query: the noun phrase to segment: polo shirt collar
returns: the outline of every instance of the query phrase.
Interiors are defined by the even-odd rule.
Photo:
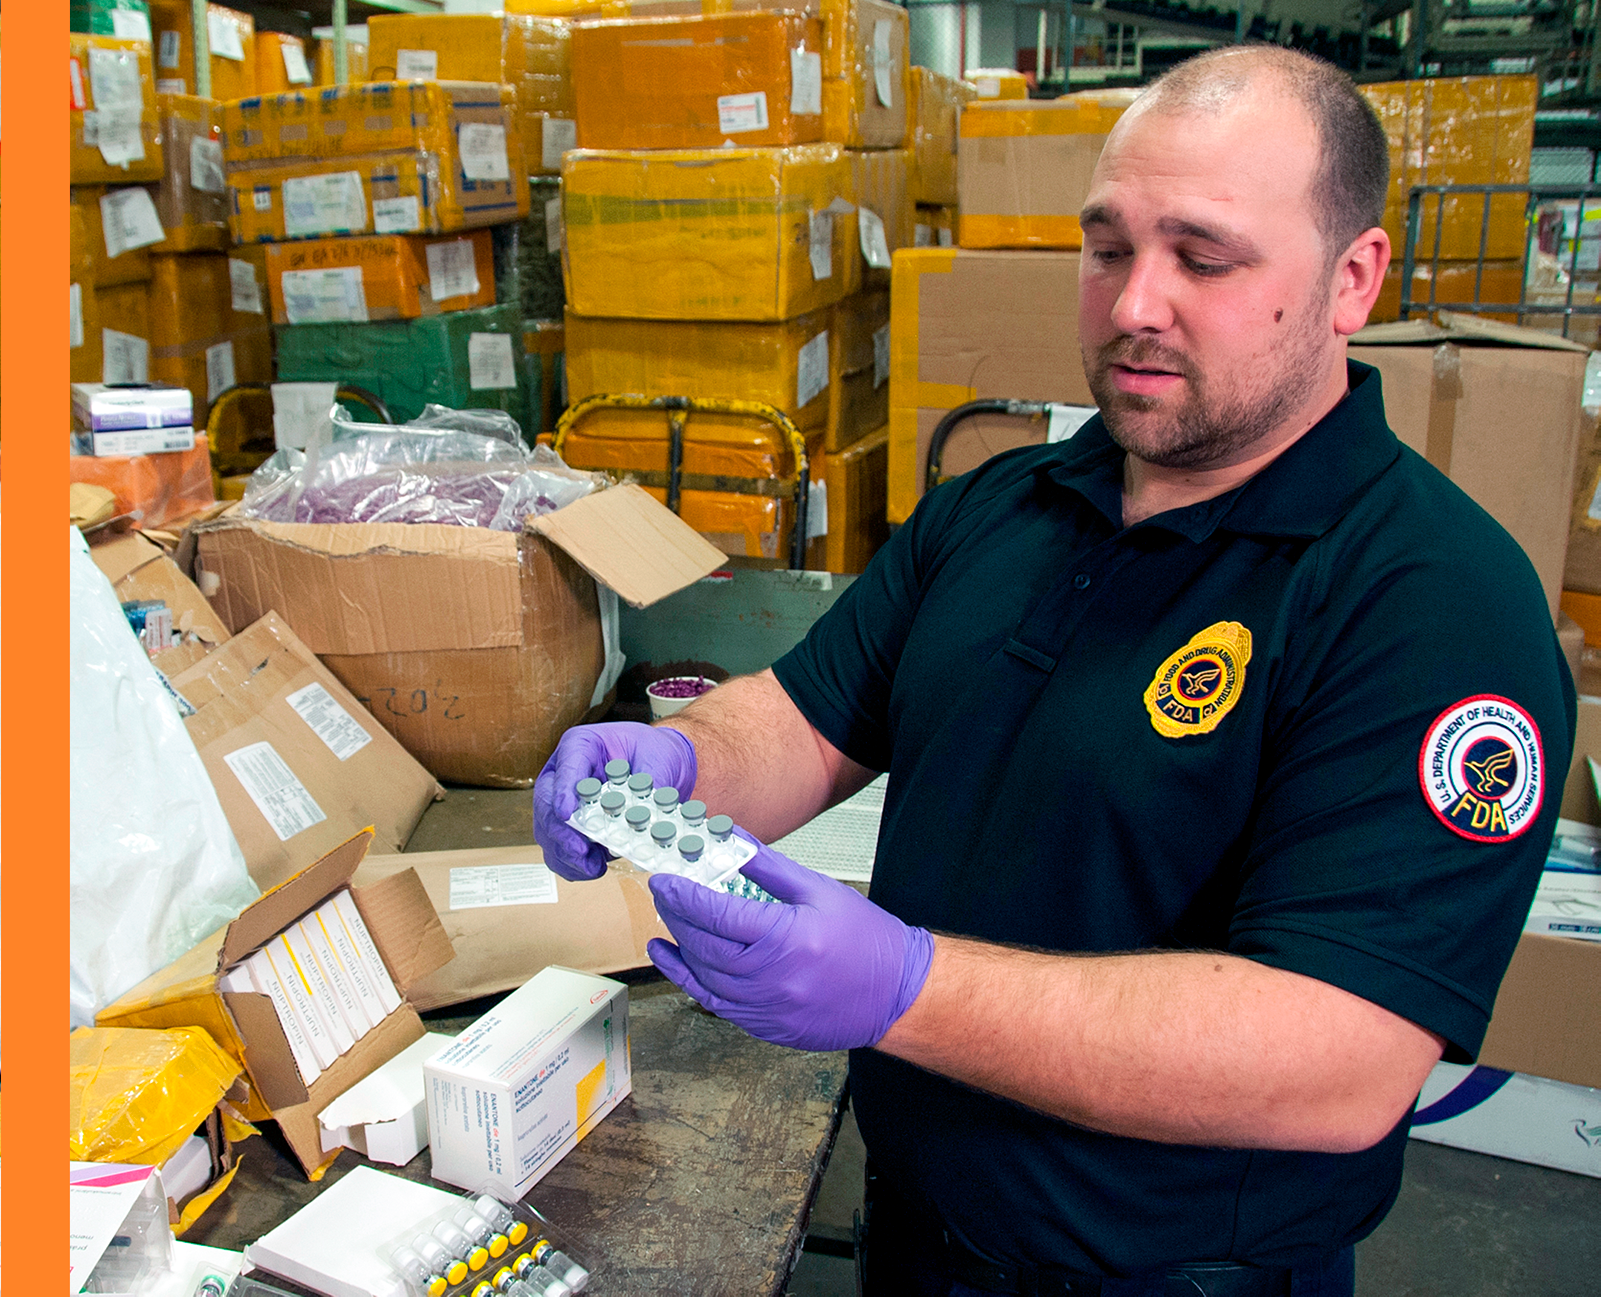
[[[1198,543],[1220,527],[1237,533],[1311,537],[1322,535],[1342,517],[1361,490],[1399,457],[1399,443],[1385,421],[1381,379],[1377,369],[1359,362],[1347,361],[1349,392],[1323,419],[1259,473],[1234,490],[1207,501],[1152,517],[1146,523],[1175,531]],[[1112,440],[1097,416],[1068,444],[1068,455],[1043,467],[1046,477],[1079,493],[1116,526],[1121,522],[1124,453]]]

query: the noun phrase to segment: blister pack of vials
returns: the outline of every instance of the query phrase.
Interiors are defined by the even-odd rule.
[[[677,789],[656,786],[651,774],[632,771],[627,760],[615,759],[606,764],[604,780],[591,777],[577,782],[578,807],[567,823],[593,841],[649,872],[669,872],[687,877],[710,888],[755,900],[775,900],[738,871],[757,853],[755,845],[735,835],[732,819],[725,815],[708,816],[705,804],[696,800],[680,803]]]
[[[591,1272],[558,1245],[547,1222],[523,1204],[508,1204],[486,1193],[460,1199],[458,1204],[417,1225],[381,1249],[386,1262],[403,1278],[412,1297],[567,1297],[587,1290]]]

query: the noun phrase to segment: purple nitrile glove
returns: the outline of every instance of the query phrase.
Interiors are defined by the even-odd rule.
[[[757,855],[740,871],[779,900],[777,904],[739,898],[669,873],[654,873],[649,882],[658,911],[678,944],[655,938],[646,947],[656,968],[704,1007],[768,1042],[817,1052],[875,1045],[914,1002],[927,976],[934,948],[929,931],[909,926],[841,882],[808,869],[759,843]]]
[[[535,782],[533,805],[534,837],[543,850],[545,863],[554,872],[571,882],[597,878],[606,872],[609,852],[565,823],[577,808],[576,784],[587,776],[605,780],[604,766],[617,757],[628,761],[633,772],[651,774],[657,787],[673,787],[687,801],[697,778],[696,755],[691,741],[678,730],[629,722],[613,722],[570,728],[563,736]]]

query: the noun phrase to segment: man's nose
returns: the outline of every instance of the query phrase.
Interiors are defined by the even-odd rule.
[[[1173,326],[1170,274],[1154,257],[1135,255],[1131,260],[1127,277],[1113,307],[1112,322],[1119,331],[1126,334],[1165,331]]]

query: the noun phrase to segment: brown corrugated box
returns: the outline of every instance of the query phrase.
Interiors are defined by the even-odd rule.
[[[649,875],[617,860],[600,879],[575,883],[555,878],[556,903],[494,905],[457,909],[451,907],[452,871],[544,864],[540,847],[528,846],[368,856],[352,880],[357,887],[370,885],[414,869],[456,950],[456,958],[414,983],[407,994],[412,1005],[424,1011],[514,989],[551,964],[599,975],[650,966],[645,947],[651,937],[671,938],[656,912],[646,883]]]
[[[1350,358],[1376,366],[1383,376],[1386,416],[1397,436],[1447,474],[1521,544],[1541,578],[1554,620],[1560,597],[1569,532],[1569,515],[1559,502],[1570,501],[1581,432],[1589,422],[1581,407],[1587,349],[1546,333],[1440,311],[1440,325],[1416,321],[1370,327],[1353,336]]]
[[[358,909],[404,1002],[307,1086],[302,1082],[270,999],[266,995],[220,991],[218,979],[285,928],[349,883],[372,841],[372,833],[362,831],[244,910],[230,925],[206,938],[187,954],[145,980],[96,1016],[98,1026],[155,1027],[200,1026],[245,1067],[245,1074],[227,1095],[248,1120],[274,1119],[309,1178],[318,1180],[339,1154],[322,1152],[317,1115],[326,1104],[424,1035],[424,1026],[408,996],[412,987],[454,957],[451,945],[417,875],[409,868],[350,890]]]
[[[189,668],[171,676],[172,687],[197,710],[184,722],[206,767],[254,881],[264,890],[280,885],[303,864],[367,826],[386,850],[402,850],[429,804],[443,794],[437,783],[333,676],[276,613],[269,612]],[[285,826],[272,823],[225,758],[258,743],[268,743],[325,818],[282,837]],[[312,724],[312,717],[345,725],[338,713],[315,711],[304,714],[289,699],[312,686],[322,686],[334,706],[368,736],[355,751],[340,750]]]
[[[529,787],[563,731],[586,715],[603,663],[596,576],[634,607],[645,607],[720,566],[725,557],[638,487],[616,487],[534,520],[521,535],[475,528],[389,524],[276,524],[226,517],[196,528],[196,568],[218,583],[210,599],[229,627],[243,627],[275,607],[326,665],[402,744],[439,779],[498,787]]]

